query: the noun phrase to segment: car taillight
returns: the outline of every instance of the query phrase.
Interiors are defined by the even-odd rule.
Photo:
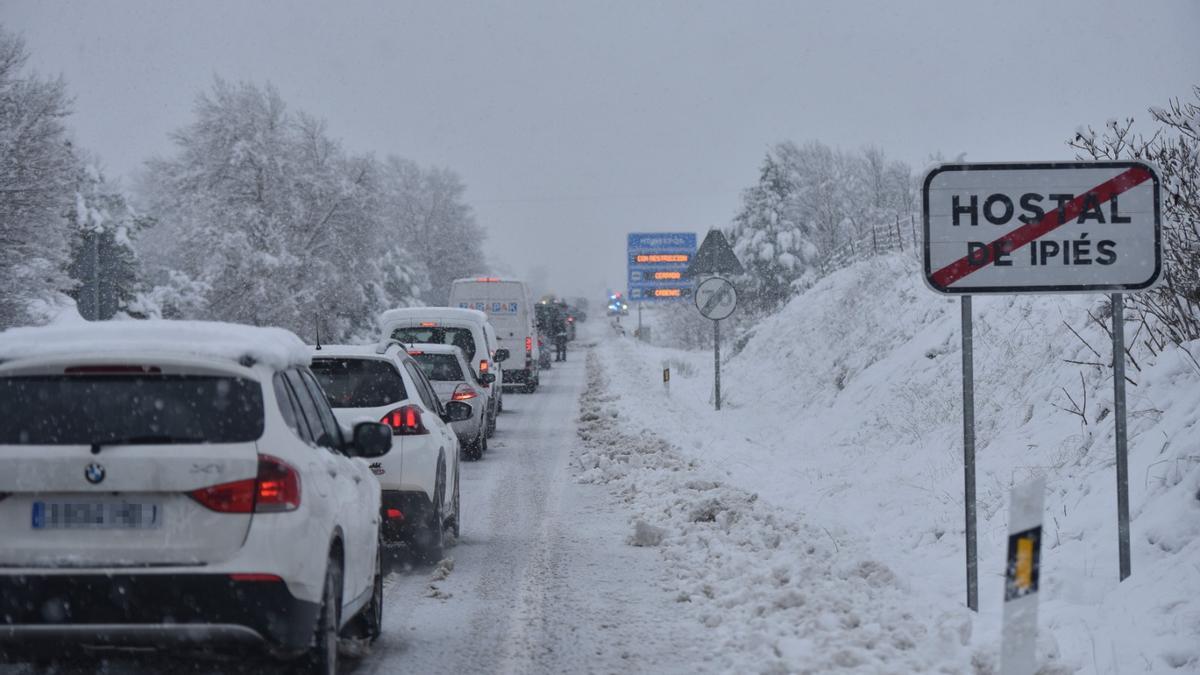
[[[188,493],[190,497],[210,510],[221,513],[265,513],[293,511],[299,507],[301,498],[300,477],[295,469],[280,459],[267,455],[259,455],[257,477],[215,485]]]
[[[259,455],[259,464],[255,513],[293,511],[300,506],[300,477],[296,470],[278,458],[266,455]]]
[[[470,385],[464,383],[458,385],[452,395],[452,400],[457,401],[464,401],[476,398],[478,394]]]
[[[531,352],[533,344],[532,337],[527,337],[525,340],[525,347],[527,352]]]
[[[490,364],[488,360],[484,359],[479,362],[479,370],[481,374],[488,372],[490,368]]]
[[[393,435],[422,435],[430,433],[423,423],[420,409],[415,405],[409,405],[390,411],[380,421],[393,428]]]

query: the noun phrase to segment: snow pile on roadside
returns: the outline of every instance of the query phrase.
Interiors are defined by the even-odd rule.
[[[974,672],[968,648],[972,622],[963,610],[938,611],[916,604],[903,583],[884,563],[843,547],[827,533],[801,519],[787,518],[760,502],[756,494],[725,484],[715,473],[683,458],[677,448],[643,428],[631,428],[616,410],[597,356],[588,354],[588,390],[582,395],[579,434],[584,446],[577,458],[580,482],[610,484],[634,513],[631,545],[658,545],[675,575],[679,607],[713,632],[730,671],[822,673],[829,672]]]
[[[710,407],[712,353],[655,348],[626,339],[609,339],[597,350],[617,398],[610,405],[630,428],[652,428],[682,450],[681,462],[700,462],[732,485],[753,490],[780,511],[797,513],[829,530],[841,546],[865,551],[911,585],[913,597],[945,610],[961,606],[964,598],[959,303],[924,289],[919,265],[910,255],[875,258],[830,275],[757,326],[741,352],[726,362],[721,376],[729,405],[718,414]],[[1126,325],[1135,360],[1128,368],[1129,431],[1133,577],[1118,584],[1111,346],[1103,323],[1108,306],[1103,295],[976,297],[975,322],[980,598],[971,647],[981,661],[994,662],[999,640],[1009,490],[1016,484],[1040,476],[1047,484],[1041,578],[1041,663],[1061,662],[1086,673],[1200,671],[1200,371],[1198,342],[1150,353],[1138,325]],[[695,376],[675,368],[668,397],[659,378],[664,363],[688,364]]]

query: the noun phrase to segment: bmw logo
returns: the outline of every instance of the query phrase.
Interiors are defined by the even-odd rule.
[[[102,482],[106,475],[106,471],[102,465],[95,463],[91,463],[86,467],[84,472],[86,480],[92,484],[98,484]]]

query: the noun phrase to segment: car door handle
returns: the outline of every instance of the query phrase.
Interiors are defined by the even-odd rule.
[[[327,470],[330,477],[335,478],[338,476],[338,472],[336,469],[332,468],[328,468]]]
[[[355,483],[359,484],[363,481],[363,477],[360,475],[355,474],[353,478]]]

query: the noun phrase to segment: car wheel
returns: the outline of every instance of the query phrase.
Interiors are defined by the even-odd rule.
[[[463,448],[463,454],[466,459],[474,461],[481,459],[486,441],[486,435],[482,429],[477,437],[466,444]]]
[[[377,551],[377,558],[373,583],[373,591],[372,598],[367,608],[363,610],[365,636],[369,642],[373,642],[382,634],[383,608],[384,603],[383,590],[382,542]]]
[[[457,471],[453,489],[452,502],[454,515],[451,524],[452,532],[456,540],[460,534],[461,512],[459,481],[459,475]]]
[[[305,660],[303,672],[313,675],[336,675],[338,662],[338,646],[341,602],[342,598],[342,572],[341,563],[333,556],[328,561],[321,606],[314,636],[314,642]]]
[[[442,560],[444,544],[444,528],[443,505],[445,486],[445,471],[444,466],[439,466],[437,481],[431,507],[427,517],[414,536],[414,547],[417,558],[426,563],[434,564]]]
[[[342,655],[354,658],[361,658],[369,654],[369,647],[382,633],[383,597],[383,543],[381,539],[378,549],[373,579],[371,599],[349,623],[341,635],[342,639],[340,646]]]
[[[526,382],[523,387],[523,392],[527,394],[531,394],[535,391],[537,386],[536,382],[531,380]]]

